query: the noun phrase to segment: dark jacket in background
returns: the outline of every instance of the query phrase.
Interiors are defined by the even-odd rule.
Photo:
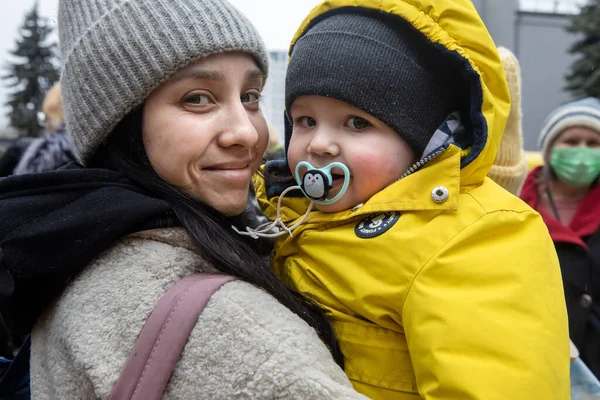
[[[0,157],[0,177],[10,176],[13,172],[13,171],[18,164],[27,148],[31,144],[34,139],[28,137],[24,137],[14,141],[6,150]]]
[[[55,131],[34,140],[26,149],[12,173],[14,175],[19,175],[37,173],[55,170],[71,162],[76,161],[71,140],[67,133],[64,125],[59,125]]]
[[[600,185],[596,185],[582,201],[569,227],[564,226],[549,213],[539,208],[539,195],[536,180],[542,168],[538,168],[529,173],[521,194],[521,198],[542,215],[554,243],[560,261],[569,319],[570,338],[579,350],[581,358],[597,377],[600,377],[600,218]]]

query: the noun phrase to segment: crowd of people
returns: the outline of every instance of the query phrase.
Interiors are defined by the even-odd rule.
[[[156,304],[169,288],[188,275],[230,275],[236,278],[215,292],[195,323],[162,394],[163,398],[466,399],[570,399],[572,362],[580,362],[600,377],[600,272],[600,99],[588,98],[567,103],[551,113],[540,129],[539,145],[545,164],[529,172],[523,146],[519,60],[507,49],[497,48],[470,0],[323,1],[305,18],[290,45],[285,91],[286,132],[283,145],[261,112],[260,97],[269,72],[268,51],[252,22],[225,0],[182,0],[176,3],[150,0],[59,0],[58,17],[62,66],[61,79],[43,101],[46,135],[27,143],[17,142],[0,161],[0,316],[6,332],[5,348],[30,336],[28,390],[33,399],[115,398],[114,387]]]

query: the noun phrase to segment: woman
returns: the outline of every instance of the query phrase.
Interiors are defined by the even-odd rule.
[[[32,330],[31,379],[33,399],[108,398],[138,335],[160,296],[180,278],[196,272],[225,273],[240,277],[214,294],[195,325],[165,392],[164,398],[363,398],[352,389],[342,370],[343,361],[338,345],[321,310],[279,282],[262,259],[266,250],[240,240],[230,226],[246,224],[242,213],[247,203],[251,176],[257,168],[268,140],[267,126],[258,104],[268,69],[266,49],[253,26],[225,0],[183,0],[172,2],[152,0],[106,1],[60,0],[58,12],[63,66],[61,85],[66,119],[78,159],[85,167],[72,166],[60,171],[9,178],[0,182],[0,290],[3,316],[18,330]]]
[[[593,97],[567,104],[553,111],[547,118],[540,133],[539,144],[546,165],[530,171],[520,197],[542,215],[552,237],[560,260],[569,317],[570,338],[580,352],[582,359],[596,375],[600,377],[600,305],[595,300],[600,298],[600,188],[597,183],[600,172],[600,101]]]

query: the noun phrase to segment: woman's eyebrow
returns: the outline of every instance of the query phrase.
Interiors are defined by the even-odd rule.
[[[199,68],[195,68],[191,69],[187,69],[178,73],[171,78],[171,82],[175,82],[187,79],[199,79],[212,81],[223,82],[227,80],[226,76],[220,71],[216,70],[210,70]],[[245,80],[248,81],[259,79],[264,82],[266,77],[264,73],[257,68],[249,70],[245,73]]]
[[[174,75],[171,81],[175,82],[187,79],[198,79],[214,81],[222,82],[226,80],[226,76],[219,71],[215,70],[210,70],[198,68],[191,69],[187,69],[178,73]]]
[[[253,68],[255,69],[248,70],[245,75],[245,81],[249,81],[257,79],[261,79],[263,83],[266,79],[266,78],[265,74],[260,70],[257,68]]]

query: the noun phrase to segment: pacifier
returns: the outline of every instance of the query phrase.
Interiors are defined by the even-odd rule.
[[[309,199],[316,204],[324,205],[328,205],[333,203],[340,199],[345,193],[349,185],[350,179],[350,173],[348,168],[342,163],[338,162],[334,162],[322,168],[318,168],[306,161],[302,161],[295,167],[295,178],[303,194]],[[331,172],[335,167],[341,169],[344,175],[344,181],[342,187],[337,195],[330,199],[327,198],[331,189],[333,188],[333,178]],[[300,175],[301,168],[306,168],[305,174]]]
[[[321,204],[326,205],[331,204],[340,199],[345,193],[349,185],[350,177],[349,169],[343,164],[339,162],[334,162],[323,168],[317,168],[304,160],[296,166],[295,173],[295,179],[299,186],[292,186],[285,189],[279,196],[276,211],[276,216],[273,221],[262,224],[254,229],[247,227],[242,231],[232,225],[232,229],[239,234],[245,236],[249,236],[257,240],[259,237],[268,238],[275,238],[287,234],[293,237],[293,231],[301,225],[308,217],[313,207],[313,204]],[[290,191],[300,189],[305,196],[311,201],[304,215],[291,226],[286,226],[282,220],[281,211],[281,203],[285,195]],[[333,186],[333,178],[330,171],[334,168],[340,168],[344,174],[344,181],[341,189],[339,193],[331,199],[326,198]],[[306,172],[300,177],[300,172],[301,168],[306,168]]]

